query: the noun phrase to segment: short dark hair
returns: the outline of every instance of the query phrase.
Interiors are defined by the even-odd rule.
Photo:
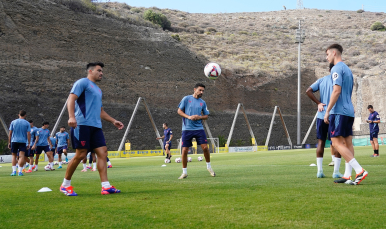
[[[65,126],[61,126],[60,128],[65,128],[63,129],[67,128]]]
[[[49,122],[48,121],[44,121],[42,125],[44,126],[45,125],[49,125]]]
[[[29,123],[33,123],[33,120],[29,120]]]
[[[168,127],[168,124],[166,122],[162,124],[164,124],[164,125]]]
[[[193,87],[196,88],[201,87],[205,88],[205,85],[201,83],[195,83],[197,84]]]
[[[92,69],[97,66],[99,66],[103,68],[104,66],[105,65],[101,62],[94,62],[92,63],[88,63],[86,67],[86,70]]]
[[[20,116],[24,117],[26,115],[26,111],[22,110],[20,110],[19,113]]]
[[[329,46],[326,50],[326,52],[331,49],[337,49],[340,53],[341,55],[343,52],[343,47],[341,45],[337,44],[333,44]]]
[[[371,109],[369,108],[373,109],[373,106],[372,105],[368,105],[367,109]]]

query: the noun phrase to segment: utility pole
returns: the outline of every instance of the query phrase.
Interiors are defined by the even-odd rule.
[[[301,43],[303,43],[305,39],[305,30],[302,30],[301,27],[301,20],[299,20],[299,27],[296,31],[296,43],[298,43],[298,88],[297,107],[297,145],[300,145],[301,143]]]

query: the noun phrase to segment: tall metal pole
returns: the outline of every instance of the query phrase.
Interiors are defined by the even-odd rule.
[[[298,86],[297,111],[297,145],[300,145],[301,141],[301,95],[300,97],[301,93],[301,43],[302,37],[301,39],[302,33],[301,26],[301,22],[299,19],[299,25],[300,37],[298,49]]]

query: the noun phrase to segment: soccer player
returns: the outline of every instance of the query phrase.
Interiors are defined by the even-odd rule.
[[[44,123],[43,121],[42,127],[37,130],[36,133],[36,139],[34,144],[31,149],[36,149],[36,153],[35,164],[36,166],[35,171],[38,171],[38,160],[43,150],[46,154],[49,160],[49,164],[46,167],[46,171],[50,170],[52,171],[56,169],[54,169],[53,158],[54,156],[52,150],[51,152],[52,144],[50,137],[50,132],[48,128],[49,126],[49,122],[45,121]]]
[[[202,120],[208,119],[209,111],[206,104],[204,100],[201,99],[204,93],[205,89],[205,85],[198,83],[194,86],[194,91],[193,95],[189,95],[184,97],[181,101],[178,107],[178,113],[182,118],[182,151],[183,173],[178,179],[183,179],[187,177],[187,156],[189,148],[192,146],[192,139],[195,138],[198,145],[200,145],[203,150],[207,165],[207,169],[214,178],[215,173],[211,167],[210,160],[210,153],[207,144],[207,140],[205,132],[203,127]]]
[[[167,155],[166,156],[167,159],[171,159],[172,155],[171,156],[170,150],[172,146],[172,141],[171,141],[173,137],[172,130],[169,128],[167,123],[163,123],[164,135],[162,137],[156,138],[157,140],[162,139],[164,139],[163,143],[164,147],[164,149]]]
[[[37,167],[33,165],[34,163],[34,155],[36,151],[37,150],[33,150],[32,147],[36,139],[36,133],[38,129],[38,128],[34,126],[33,121],[34,120],[29,120],[30,126],[30,134],[31,138],[30,139],[30,143],[28,151],[29,163],[30,163],[29,170],[26,171],[26,173],[30,173]]]
[[[69,143],[69,134],[65,131],[66,129],[63,125],[61,128],[60,126],[60,131],[56,133],[56,139],[58,158],[59,165],[58,169],[61,169],[62,167],[62,155],[63,153],[66,157],[66,162],[68,162],[67,154],[67,150]]]
[[[374,154],[370,156],[372,157],[377,157],[379,156],[379,152],[378,135],[379,129],[380,117],[378,113],[374,110],[372,105],[368,105],[368,107],[367,108],[370,113],[369,117],[366,121],[368,124],[369,122],[370,136],[370,141],[374,151]]]
[[[104,63],[97,62],[87,64],[87,78],[82,78],[75,82],[70,94],[67,105],[69,117],[68,123],[71,128],[71,140],[73,147],[76,151],[75,155],[68,164],[64,180],[60,188],[61,192],[68,196],[77,196],[71,185],[71,179],[73,174],[81,160],[85,158],[89,150],[93,150],[98,157],[98,169],[100,176],[102,188],[101,195],[117,193],[121,191],[110,185],[107,176],[107,168],[106,164],[107,150],[106,144],[102,129],[102,119],[111,123],[119,129],[123,129],[124,125],[107,114],[102,107],[102,90],[97,86],[96,82],[102,81]]]
[[[351,71],[347,65],[342,62],[342,56],[343,49],[341,45],[337,44],[333,44],[326,49],[326,58],[330,64],[335,64],[331,71],[331,78],[333,82],[333,89],[327,109],[324,118],[325,123],[329,123],[329,131],[333,146],[334,146],[346,161],[346,166],[344,176],[338,180],[333,181],[336,183],[343,183],[355,185],[359,185],[364,180],[368,174],[368,172],[362,168],[354,157],[354,150],[352,142],[352,127],[354,120],[354,108],[351,99],[354,79]],[[356,178],[352,182],[350,178],[353,167],[356,173]]]
[[[22,170],[25,162],[26,153],[29,148],[30,142],[30,126],[29,122],[25,120],[26,116],[26,111],[22,110],[19,113],[19,118],[11,122],[9,129],[8,148],[11,149],[12,157],[12,171],[11,176],[16,176],[16,157],[19,150],[19,161],[18,159],[19,171],[18,176],[23,176]]]
[[[325,107],[329,104],[330,97],[332,90],[332,83],[331,76],[327,75],[319,79],[314,83],[307,89],[306,93],[311,100],[315,102],[318,106],[317,120],[316,125],[317,123],[317,134],[318,144],[316,152],[317,160],[317,178],[323,178],[325,177],[322,166],[325,145],[328,134],[328,124],[324,123]],[[339,170],[341,159],[340,155],[331,144],[331,151],[332,157],[334,164],[334,171],[332,177],[335,178],[341,178],[343,174],[340,174]],[[319,91],[320,93],[320,102],[313,93]],[[331,70],[334,65],[330,63],[329,70]]]
[[[54,137],[50,137],[50,139],[52,146],[51,150],[53,153],[53,158],[55,156],[56,152],[56,138]]]

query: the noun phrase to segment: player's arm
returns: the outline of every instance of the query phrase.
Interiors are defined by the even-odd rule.
[[[327,105],[322,103],[315,97],[313,89],[310,86],[306,91],[307,96],[314,102],[318,105],[318,111],[322,111],[324,110],[324,106]]]
[[[185,112],[180,109],[182,108],[178,108],[178,109],[177,113],[181,116],[188,119],[192,120],[196,120],[192,118],[194,116],[190,116],[184,113]]]
[[[168,142],[171,142],[172,138],[173,138],[173,134],[171,134],[169,139]]]
[[[36,137],[34,144],[32,147],[32,149],[33,151],[36,147],[36,145],[39,139],[39,135],[34,136]]]
[[[48,136],[47,139],[50,146],[50,149],[54,148],[53,147],[52,143],[50,139],[50,136]]]
[[[166,136],[161,136],[163,137],[156,138],[156,140],[162,139]]]
[[[30,143],[32,143],[30,141],[31,137],[31,133],[29,132],[27,132],[27,136],[28,142],[27,149],[31,148],[30,147]]]
[[[122,129],[124,126],[122,122],[116,120],[110,116],[104,111],[103,107],[101,107],[101,113],[100,115],[101,119],[102,119],[111,123],[119,129]]]
[[[329,113],[337,101],[341,93],[341,86],[337,85],[334,85],[333,87],[333,91],[330,98],[330,103],[328,105],[324,118],[324,122],[327,124],[329,124]]]
[[[192,120],[206,120],[210,117],[208,115],[204,115],[200,116],[201,115],[194,115],[191,117],[195,118]]]
[[[13,131],[11,130],[9,130],[8,141],[8,148],[11,149],[11,139]]]
[[[75,118],[75,101],[77,100],[78,96],[75,94],[71,93],[69,96],[67,104],[67,107],[69,116],[68,125],[71,127],[76,128],[77,124],[77,122]]]

